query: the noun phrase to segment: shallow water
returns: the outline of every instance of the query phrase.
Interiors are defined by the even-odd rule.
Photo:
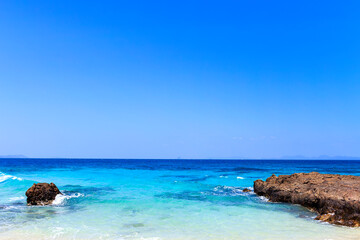
[[[360,161],[252,161],[190,160],[126,160],[74,159],[0,159],[0,239],[164,239],[168,240],[179,239],[234,239],[241,240],[286,239],[329,240],[360,239],[360,229],[336,226],[331,225],[314,220],[315,214],[300,206],[287,204],[270,203],[252,193],[243,193],[242,189],[252,186],[255,179],[265,179],[272,174],[288,174],[296,172],[304,172],[317,171],[323,173],[334,173],[360,175]],[[54,182],[65,195],[56,198],[52,206],[26,206],[25,191],[35,182]]]

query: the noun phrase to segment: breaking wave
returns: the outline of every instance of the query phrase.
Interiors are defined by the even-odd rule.
[[[17,180],[22,181],[23,179],[12,175],[8,175],[1,172],[0,173],[0,183],[3,182],[4,182],[11,179],[12,180]]]
[[[264,196],[259,196],[259,199],[264,202],[269,202],[269,199]]]
[[[218,186],[214,188],[212,192],[213,195],[229,196],[233,196],[244,195],[243,191],[242,193],[242,188],[238,187],[224,186]]]
[[[22,196],[20,197],[13,197],[9,199],[11,202],[20,201],[25,199],[26,198]]]
[[[54,201],[53,200],[52,205],[58,206],[62,206],[66,204],[70,199],[77,198],[85,196],[84,195],[80,193],[75,193],[68,195],[64,194],[60,194],[56,195],[56,197]]]

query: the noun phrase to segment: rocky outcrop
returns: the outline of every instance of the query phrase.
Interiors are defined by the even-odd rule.
[[[247,188],[246,188],[241,191],[245,192],[251,192],[251,190]]]
[[[30,205],[47,205],[52,203],[52,202],[55,198],[57,194],[61,194],[61,193],[54,183],[49,183],[51,184],[45,183],[34,183],[26,192],[27,200],[27,204]]]
[[[356,227],[360,226],[360,177],[348,175],[322,174],[315,172],[309,173],[297,173],[290,175],[271,176],[266,181],[258,180],[254,181],[254,192],[259,195],[267,197],[271,202],[283,202],[295,204],[299,204],[319,213],[316,219],[335,224]]]

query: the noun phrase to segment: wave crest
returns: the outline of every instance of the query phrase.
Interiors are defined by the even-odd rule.
[[[71,198],[76,198],[83,197],[84,195],[80,193],[75,193],[73,194],[68,195],[64,194],[60,194],[56,195],[56,197],[54,201],[53,200],[52,205],[58,206],[62,206],[66,204],[68,200],[73,199]]]
[[[243,195],[242,189],[238,187],[224,186],[218,186],[213,189],[214,196],[215,195],[225,195],[232,196]]]
[[[4,182],[10,179],[13,180],[17,180],[21,181],[24,179],[11,175],[5,174],[1,172],[0,173],[0,183],[3,182]]]

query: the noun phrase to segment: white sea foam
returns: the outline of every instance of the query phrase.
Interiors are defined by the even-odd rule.
[[[267,202],[270,200],[264,196],[259,196],[259,199],[262,201]]]
[[[215,195],[229,195],[231,196],[242,195],[243,193],[241,189],[237,187],[225,186],[218,186],[214,188]]]
[[[5,205],[4,210],[9,210],[18,209],[18,206],[6,206]]]
[[[64,205],[67,201],[68,200],[72,198],[76,198],[83,197],[84,195],[80,193],[76,193],[68,195],[62,194],[58,194],[55,199],[52,203],[52,205],[60,206]]]
[[[162,238],[156,237],[148,237],[150,238],[146,237],[147,238],[143,237],[139,237],[140,240],[159,240]]]
[[[237,175],[237,179],[244,179],[244,177],[238,176]]]
[[[61,227],[54,227],[52,231],[53,237],[55,239],[60,238],[61,240],[61,236],[65,233],[65,229]]]
[[[13,197],[9,199],[11,202],[18,201],[25,199],[26,198],[22,196],[20,197]]]
[[[10,179],[15,180],[17,180],[22,181],[23,179],[12,175],[8,175],[1,172],[0,173],[0,182],[4,182]]]

